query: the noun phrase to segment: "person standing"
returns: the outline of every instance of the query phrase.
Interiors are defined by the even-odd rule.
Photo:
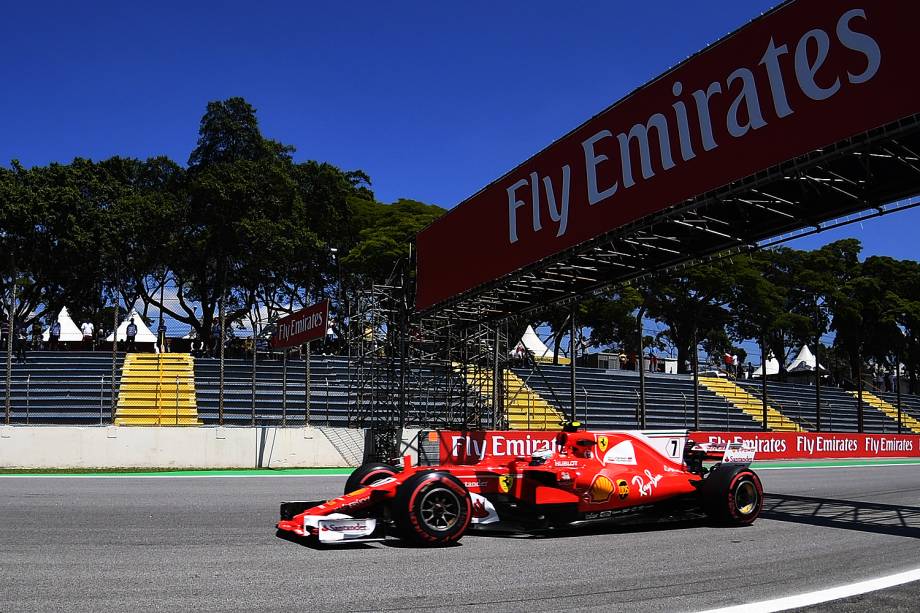
[[[28,340],[27,337],[27,330],[25,324],[21,324],[18,328],[14,341],[15,345],[15,356],[18,363],[27,363],[27,357],[26,353]]]
[[[84,350],[92,350],[93,348],[94,327],[92,323],[88,321],[84,321],[81,325],[81,330],[83,337]]]
[[[42,328],[40,320],[37,318],[33,320],[31,329],[32,345],[32,350],[35,351],[41,350],[42,336]]]
[[[161,319],[157,331],[157,341],[160,353],[166,352],[166,339],[167,325],[165,319]]]
[[[126,328],[126,339],[127,343],[126,352],[135,352],[136,348],[135,341],[138,329],[133,317],[132,317],[129,322],[128,326]]]
[[[52,352],[58,350],[58,343],[60,338],[61,330],[61,324],[56,318],[50,326],[49,335],[49,348]]]

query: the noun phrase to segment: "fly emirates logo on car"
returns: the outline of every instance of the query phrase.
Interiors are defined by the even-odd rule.
[[[556,436],[556,432],[548,432],[544,434],[529,434],[522,436],[489,433],[485,436],[474,436],[452,435],[450,439],[450,460],[457,461],[475,459],[480,461],[490,457],[529,457],[536,452],[552,450]]]

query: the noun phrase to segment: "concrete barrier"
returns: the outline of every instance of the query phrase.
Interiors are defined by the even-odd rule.
[[[83,427],[1,426],[0,431],[0,468],[28,468],[32,469],[75,468],[85,469],[96,468],[286,468],[355,466],[355,450],[364,448],[364,431],[359,429],[249,427],[245,428],[197,427]]]

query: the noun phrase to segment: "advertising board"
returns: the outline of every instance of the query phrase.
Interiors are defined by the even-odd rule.
[[[780,6],[685,61],[619,101],[465,201],[418,234],[417,310],[421,311],[580,244],[791,159],[920,112],[920,99],[911,93],[920,51],[914,40],[920,12],[919,2],[889,2],[797,0]],[[652,45],[656,34],[654,24],[642,24]]]
[[[270,340],[271,347],[281,349],[295,346],[323,338],[325,335],[328,323],[329,301],[324,300],[278,320],[275,331]]]

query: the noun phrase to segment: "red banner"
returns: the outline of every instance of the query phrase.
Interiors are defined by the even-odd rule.
[[[424,310],[464,292],[591,239],[782,162],[920,112],[920,100],[910,87],[920,58],[915,29],[920,20],[920,2],[885,2],[799,0],[787,3],[757,19],[619,101],[464,202],[419,233],[417,309]],[[564,73],[555,80],[564,84]]]
[[[276,325],[276,329],[270,341],[270,345],[274,348],[286,348],[303,344],[315,340],[323,338],[326,332],[328,321],[329,301],[325,300],[280,319]]]
[[[893,458],[920,457],[920,435],[833,433],[721,432],[691,432],[688,437],[699,443],[743,442],[755,449],[755,461],[851,458]],[[430,441],[438,440],[440,464],[472,465],[491,460],[506,462],[516,457],[528,457],[535,452],[551,448],[558,432],[532,431],[441,431],[429,433]],[[645,431],[644,435],[649,443],[667,455],[673,456],[678,447],[667,444],[675,438],[681,438],[680,449],[682,453],[684,433],[673,431]],[[592,431],[597,435],[610,432]]]
[[[726,432],[699,432],[689,435],[694,441],[704,443],[744,442],[756,448],[755,460],[779,460],[857,458],[862,459],[920,457],[920,435],[833,433]]]

